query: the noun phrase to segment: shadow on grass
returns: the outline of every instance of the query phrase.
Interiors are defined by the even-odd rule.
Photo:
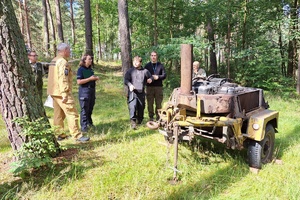
[[[59,191],[67,184],[71,181],[76,180],[80,180],[84,175],[87,170],[104,165],[106,161],[101,157],[92,152],[89,152],[88,155],[80,155],[80,158],[77,158],[77,151],[71,156],[66,159],[62,157],[58,158],[55,158],[55,164],[49,167],[46,166],[36,170],[33,170],[29,173],[25,174],[22,178],[6,183],[0,184],[0,194],[1,200],[8,199],[18,199],[23,198],[22,194],[27,192],[26,189],[27,188],[38,190],[43,187],[50,191],[54,192]],[[84,162],[77,161],[79,160],[84,160]],[[78,144],[77,148],[81,146]]]
[[[174,192],[171,194],[166,198],[165,199],[201,199],[211,199],[214,194],[215,191],[220,189],[221,187],[224,192],[230,185],[231,185],[236,181],[238,181],[246,176],[249,172],[248,168],[246,169],[240,168],[240,163],[237,161],[233,160],[229,165],[223,168],[217,170],[211,175],[205,176],[201,178],[199,180],[192,184],[188,184],[188,186],[183,186],[178,189],[178,191]],[[235,174],[234,179],[228,174]],[[239,173],[237,174],[235,173],[238,169]],[[162,199],[158,197],[157,199]]]
[[[189,145],[185,143],[180,144],[179,155],[180,159],[186,160],[184,162],[192,162],[192,164],[197,163],[200,171],[210,167],[215,168],[216,166],[220,166],[220,168],[214,170],[209,173],[205,173],[201,178],[194,182],[190,182],[184,186],[181,186],[181,179],[185,179],[186,174],[192,174],[194,171],[184,172],[183,174],[179,173],[177,175],[178,181],[175,185],[179,184],[178,190],[176,190],[164,199],[209,199],[213,196],[216,191],[220,190],[224,191],[234,183],[243,179],[246,175],[250,173],[249,168],[244,166],[247,166],[246,160],[247,152],[244,150],[236,150],[226,149],[224,145],[219,143],[207,140],[203,140],[197,147]],[[187,150],[193,152],[190,154],[180,153],[183,145]],[[169,179],[169,184],[174,184],[172,180],[172,176]],[[227,165],[221,168],[221,166],[222,163]],[[177,169],[181,170],[180,164],[179,164]],[[200,175],[199,174],[196,169],[196,176]],[[155,199],[163,199],[159,197]],[[179,159],[178,163],[181,163]]]
[[[284,152],[292,146],[296,144],[299,144],[300,142],[299,131],[300,133],[300,123],[299,125],[295,125],[294,129],[288,133],[284,132],[285,133],[276,133],[275,138],[277,135],[278,134],[284,134],[284,137],[280,137],[276,138],[275,143],[275,156],[279,159],[283,156]]]
[[[67,144],[66,147],[69,148],[78,148],[85,150],[91,150],[103,145],[120,143],[126,141],[130,141],[144,137],[153,134],[157,134],[157,131],[155,131],[151,130],[146,127],[145,123],[139,126],[137,130],[132,130],[130,127],[129,120],[126,120],[122,119],[96,125],[96,130],[89,133],[88,134],[91,138],[92,139],[88,142],[79,144]]]
[[[198,181],[179,188],[177,191],[169,195],[166,199],[185,199],[189,196],[189,199],[209,199],[220,194],[224,191],[234,183],[244,178],[247,174],[251,173],[248,167],[244,167],[248,165],[247,149],[237,150],[226,149],[225,146],[216,142],[204,140],[198,147],[193,146],[189,146],[186,144],[181,144],[179,145],[187,146],[192,153],[190,158],[188,155],[181,155],[181,159],[192,160],[199,164],[199,169],[202,166],[209,166],[213,164],[219,163],[230,163],[229,166],[214,171],[212,175],[206,176],[206,175]],[[287,133],[284,133],[284,136],[276,138],[275,143],[274,159],[282,157],[282,156],[287,150],[295,145],[300,143],[300,139],[298,134],[296,134],[300,132],[300,125],[295,125],[293,130]],[[215,159],[214,158],[222,157],[222,160]],[[180,183],[180,174],[179,176],[179,185]],[[230,174],[234,174],[234,176],[230,176]],[[162,199],[158,197],[157,199]]]

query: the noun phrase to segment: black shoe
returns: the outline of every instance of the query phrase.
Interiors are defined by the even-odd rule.
[[[58,136],[57,139],[59,141],[61,141],[68,138],[68,135],[64,134],[62,134]]]
[[[86,142],[90,140],[90,137],[85,137],[83,136],[77,139],[76,140],[76,141],[81,142]]]

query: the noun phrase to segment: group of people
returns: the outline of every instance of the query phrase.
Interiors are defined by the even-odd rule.
[[[155,116],[157,121],[159,118],[158,109],[161,109],[163,98],[163,85],[162,81],[166,78],[166,73],[164,67],[162,63],[158,62],[158,57],[157,52],[153,51],[150,56],[151,62],[147,63],[143,69],[142,64],[142,58],[138,56],[133,58],[133,68],[130,68],[126,73],[124,77],[124,84],[128,86],[128,93],[127,97],[128,105],[131,127],[133,129],[137,129],[137,124],[141,124],[144,118],[145,98],[147,99],[147,103],[149,118],[150,122],[154,120]],[[155,103],[155,109],[153,108]]]
[[[68,58],[70,57],[70,45],[61,42],[57,47],[57,56],[51,61],[51,65],[49,66],[47,94],[51,96],[53,100],[54,115],[53,118],[53,125],[59,128],[58,140],[66,139],[68,135],[64,133],[64,120],[67,119],[69,131],[74,139],[79,142],[85,142],[90,140],[90,138],[84,135],[90,128],[94,128],[93,122],[91,117],[94,105],[95,105],[95,82],[100,79],[97,75],[96,77],[92,68],[92,55],[85,55],[81,58],[77,74],[77,83],[79,86],[79,101],[81,110],[80,113],[80,120],[81,130],[78,123],[79,115],[75,106],[75,102],[72,91],[73,72],[68,62]],[[37,60],[36,52],[32,51],[28,53],[29,61],[35,74],[35,83],[41,97],[43,84],[42,79],[44,72],[41,64],[36,62]]]
[[[158,61],[158,56],[157,52],[153,51],[150,56],[151,61],[146,64],[144,68],[142,66],[142,58],[138,56],[133,58],[133,68],[130,68],[126,73],[124,79],[124,84],[128,86],[128,93],[127,97],[129,113],[131,125],[132,129],[136,129],[138,124],[141,124],[144,118],[145,100],[145,96],[147,100],[147,104],[149,119],[150,121],[159,120],[158,110],[162,108],[163,94],[163,81],[166,77],[166,73],[164,67],[162,63]],[[206,78],[206,73],[204,69],[200,68],[200,64],[197,60],[193,64],[193,73],[192,75],[193,79],[197,77],[202,78]]]
[[[100,78],[94,75],[92,67],[93,60],[91,55],[85,55],[81,58],[77,72],[77,83],[79,86],[78,94],[80,107],[80,122],[81,130],[79,127],[79,115],[75,105],[75,101],[72,92],[72,88],[73,72],[68,62],[70,55],[70,46],[65,43],[60,43],[57,47],[57,56],[51,61],[51,65],[49,66],[47,94],[51,96],[53,100],[54,115],[53,118],[53,125],[59,128],[58,140],[66,139],[68,135],[64,133],[64,120],[67,119],[69,131],[72,136],[76,141],[83,142],[89,141],[91,139],[84,135],[91,129],[95,128],[91,117],[95,103],[96,95],[95,90],[96,82]],[[138,56],[133,57],[133,66],[125,74],[124,79],[124,83],[128,88],[128,93],[127,98],[131,128],[137,130],[137,125],[141,124],[144,118],[145,100],[146,98],[149,118],[150,121],[159,120],[158,110],[162,108],[163,94],[163,81],[166,77],[166,72],[162,63],[158,61],[158,54],[154,50],[150,55],[150,60],[143,69],[142,64],[142,58]],[[42,97],[43,80],[44,70],[42,64],[37,62],[37,55],[35,51],[30,51],[28,54],[29,61],[35,74],[35,83],[40,97]],[[193,62],[194,74],[200,74],[206,76],[204,69],[199,69],[199,62]]]

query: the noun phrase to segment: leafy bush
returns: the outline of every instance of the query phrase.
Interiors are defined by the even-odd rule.
[[[51,157],[55,157],[60,150],[61,150],[53,134],[54,133],[54,129],[50,127],[49,123],[45,123],[45,119],[41,118],[33,122],[28,119],[28,116],[23,118],[18,118],[14,120],[22,129],[22,135],[26,138],[26,142],[22,144],[21,148],[14,154],[17,160],[11,164],[12,168],[11,167],[11,172],[16,175],[20,175],[25,173],[30,169],[35,168],[39,168],[46,165],[49,166],[53,163]]]

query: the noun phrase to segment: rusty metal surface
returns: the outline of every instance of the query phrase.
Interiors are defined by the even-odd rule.
[[[192,88],[192,81],[191,83],[192,77],[192,45],[188,44],[182,44],[181,47],[181,94],[185,94],[186,95],[190,94],[190,92]]]
[[[259,90],[255,90],[251,92],[250,91],[246,93],[240,94],[238,96],[240,104],[242,110],[245,110],[246,113],[258,108],[260,103],[259,102],[260,98],[259,97]]]
[[[230,113],[234,111],[234,104],[233,100],[234,96],[232,95],[222,94],[224,95],[197,95],[197,98],[200,98],[201,108],[201,113],[209,114],[216,113]]]

